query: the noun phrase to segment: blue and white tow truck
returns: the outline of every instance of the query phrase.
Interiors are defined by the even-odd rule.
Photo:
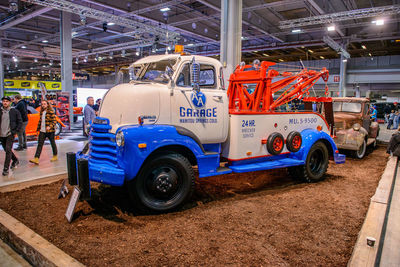
[[[132,80],[128,83],[119,84],[108,91],[104,97],[98,116],[92,123],[88,146],[83,152],[68,155],[68,169],[70,181],[90,184],[90,181],[116,186],[127,186],[133,202],[138,207],[157,212],[166,212],[180,207],[193,193],[195,181],[195,172],[193,167],[197,166],[199,178],[225,174],[249,172],[279,168],[289,168],[289,173],[301,177],[308,182],[315,182],[323,179],[329,163],[329,159],[333,159],[336,163],[344,163],[345,157],[339,153],[332,137],[332,127],[321,114],[313,112],[281,112],[270,110],[266,112],[243,112],[231,107],[224,85],[222,66],[220,62],[214,59],[202,56],[177,55],[173,54],[151,56],[138,60],[130,66]],[[256,67],[249,70],[255,72],[265,71]],[[79,185],[90,192],[90,186]],[[242,68],[238,70],[245,74],[247,70]],[[255,93],[249,90],[248,97]]]

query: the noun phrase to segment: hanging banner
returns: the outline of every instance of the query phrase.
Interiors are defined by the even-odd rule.
[[[66,126],[69,131],[71,129],[70,125],[69,112],[69,99],[70,95],[69,92],[57,92],[56,95],[57,96],[56,103],[57,103],[56,108],[57,106],[56,113],[57,115]]]
[[[43,84],[47,90],[51,91],[52,90],[60,90],[62,89],[61,84],[61,82],[47,81],[42,81],[22,80],[17,80],[5,79],[4,82],[4,88],[7,89],[26,89],[37,90],[41,90],[41,84]]]

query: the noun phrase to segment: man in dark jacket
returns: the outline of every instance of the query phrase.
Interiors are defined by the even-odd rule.
[[[20,94],[18,94],[14,96],[14,100],[15,108],[16,109],[20,112],[22,120],[22,124],[21,128],[18,132],[18,140],[19,146],[14,150],[19,151],[20,151],[27,148],[26,139],[27,141],[25,129],[28,123],[27,109],[26,105],[27,106],[26,102],[22,100],[22,98]]]
[[[10,162],[12,158],[11,169],[15,168],[19,163],[19,161],[15,155],[12,151],[12,147],[15,135],[20,129],[22,125],[22,121],[21,116],[18,110],[14,108],[11,108],[11,101],[10,97],[2,97],[2,106],[0,110],[0,141],[3,148],[6,154],[2,175],[7,176],[9,172]]]

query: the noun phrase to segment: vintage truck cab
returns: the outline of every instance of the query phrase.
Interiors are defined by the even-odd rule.
[[[366,152],[367,146],[371,145],[375,148],[379,131],[379,126],[377,122],[371,121],[370,112],[370,102],[368,98],[339,97],[337,98],[333,98],[333,103],[334,119],[336,131],[336,137],[334,138],[335,142],[339,149],[348,150],[353,152],[354,157],[361,159],[365,156]]]
[[[330,125],[320,114],[309,112],[275,112],[275,105],[285,103],[283,97],[274,102],[272,88],[276,94],[279,88],[288,85],[291,92],[287,91],[282,95],[288,99],[301,96],[320,76],[327,80],[328,72],[302,71],[296,78],[285,73],[282,80],[270,83],[280,73],[269,68],[276,63],[265,62],[249,65],[241,64],[230,77],[229,90],[225,89],[221,62],[214,59],[202,56],[172,55],[151,56],[138,60],[130,66],[131,82],[119,84],[108,91],[103,99],[99,116],[92,123],[88,149],[68,158],[68,172],[70,180],[93,181],[116,186],[127,185],[133,204],[140,208],[158,212],[170,211],[182,205],[192,195],[196,175],[193,167],[197,166],[199,178],[223,174],[256,171],[278,168],[290,168],[290,173],[311,183],[323,179],[330,159],[334,159],[336,163],[344,163],[345,157],[339,153],[331,135]],[[254,84],[254,91],[242,90]],[[297,86],[289,85],[297,81]]]

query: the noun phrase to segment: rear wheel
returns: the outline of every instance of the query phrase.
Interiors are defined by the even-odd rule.
[[[329,157],[328,150],[325,144],[321,142],[316,142],[311,148],[308,153],[306,160],[305,165],[294,167],[289,168],[289,173],[296,178],[300,178],[305,181],[310,183],[313,182],[317,182],[323,180],[328,167],[329,161]]]
[[[149,211],[158,213],[163,212],[167,212],[179,208],[185,201],[189,199],[192,194],[194,189],[195,177],[194,172],[190,163],[186,158],[179,154],[169,154],[165,155],[160,155],[149,161],[143,166],[136,178],[131,181],[129,185],[129,194],[135,206],[144,211]]]

